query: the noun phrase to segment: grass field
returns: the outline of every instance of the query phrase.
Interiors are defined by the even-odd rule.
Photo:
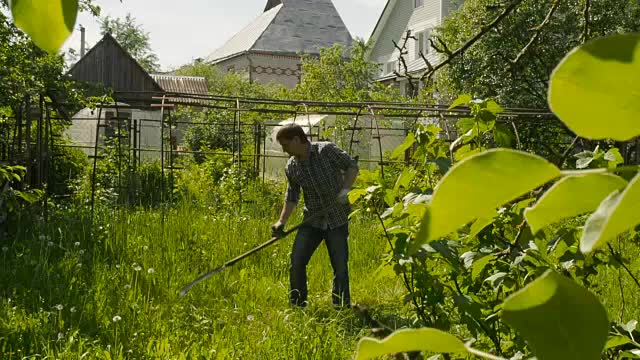
[[[201,208],[180,206],[165,213],[164,226],[160,210],[132,211],[110,209],[96,215],[97,227],[93,230],[85,213],[61,208],[51,212],[48,220],[24,214],[14,219],[16,238],[2,240],[2,267],[0,303],[0,358],[97,359],[344,359],[353,357],[358,339],[371,333],[369,327],[355,311],[336,311],[330,305],[331,270],[325,247],[319,248],[309,267],[311,305],[303,310],[289,308],[287,303],[289,254],[292,236],[196,286],[183,299],[176,296],[179,289],[200,274],[267,240],[270,235],[269,226],[276,216],[269,211],[245,217],[212,213]],[[350,270],[353,302],[370,306],[375,316],[394,329],[410,325],[411,308],[403,305],[404,288],[390,269],[378,272],[385,246],[375,224],[356,219],[351,227],[350,248]],[[608,309],[612,320],[617,320],[623,309],[622,320],[639,319],[640,299],[636,286],[626,274],[604,269],[598,276],[595,289]],[[622,250],[636,272],[640,264],[638,246],[630,245]],[[619,283],[625,291],[624,311]]]
[[[309,266],[310,306],[302,311],[288,307],[288,259],[292,236],[196,286],[183,299],[177,296],[178,289],[200,274],[270,238],[269,226],[275,217],[270,214],[251,218],[226,216],[192,208],[180,208],[166,213],[164,232],[160,210],[131,212],[113,209],[97,216],[102,225],[93,234],[87,220],[76,213],[61,211],[47,220],[33,222],[28,216],[18,220],[18,238],[2,242],[2,292],[0,308],[0,357],[4,359],[35,358],[156,358],[165,359],[198,358],[341,359],[352,357],[358,338],[368,334],[367,326],[353,311],[336,311],[330,305],[331,270],[326,250],[321,246]],[[410,309],[402,307],[403,288],[392,273],[374,275],[385,246],[374,225],[356,222],[351,226],[350,248],[350,270],[353,301],[371,306],[377,314],[411,314]],[[391,326],[403,326],[402,320],[388,320]]]

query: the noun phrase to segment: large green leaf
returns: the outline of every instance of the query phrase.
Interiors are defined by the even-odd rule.
[[[609,138],[621,141],[625,141],[640,135],[640,127],[638,123],[640,116],[640,94],[636,90],[640,81],[640,34],[625,34],[596,39],[575,49],[567,55],[554,71],[551,77],[549,89],[549,103],[551,108],[568,127],[581,137],[593,139],[604,139]]]
[[[542,196],[535,206],[525,210],[525,216],[534,234],[543,228],[556,222],[563,219],[583,214],[595,210],[605,197],[615,191],[623,188],[628,184],[625,180],[618,176],[607,174],[592,173],[584,175],[568,176],[559,181]]]
[[[638,174],[628,185],[624,191],[617,191],[613,193],[604,200],[593,214],[587,220],[580,243],[580,248],[583,253],[588,253],[599,247],[624,232],[631,229],[640,223],[640,174]]]
[[[462,94],[464,95],[461,95],[452,103],[448,109],[449,110],[451,110],[459,106],[466,105],[472,100],[472,99],[471,95],[467,94]]]
[[[454,166],[443,178],[436,187],[430,206],[422,222],[420,233],[417,240],[413,245],[413,250],[428,241],[440,238],[454,231],[459,227],[475,219],[493,217],[496,208],[561,175],[560,170],[554,165],[542,158],[528,153],[507,149],[493,149],[467,158]]]
[[[396,147],[393,152],[391,156],[392,159],[399,159],[403,157],[405,152],[410,148],[411,148],[416,141],[415,135],[413,133],[409,133],[406,137],[402,144]]]
[[[360,340],[356,356],[356,360],[361,360],[373,358],[392,353],[397,353],[413,351],[427,351],[437,353],[461,353],[467,351],[463,342],[451,334],[436,329],[428,328],[420,329],[407,329],[399,330],[382,340],[370,338],[364,338]]]
[[[506,323],[513,327],[524,337],[539,360],[599,360],[607,339],[609,324],[606,311],[595,295],[568,278],[552,271],[548,271],[543,275],[520,291],[512,295],[504,302],[501,316]]]
[[[56,54],[64,42],[72,32],[75,25],[78,9],[78,0],[11,0],[11,9],[15,24],[32,38],[36,45],[48,52],[52,54]]]

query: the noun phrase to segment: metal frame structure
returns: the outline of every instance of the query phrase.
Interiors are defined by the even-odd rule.
[[[378,164],[383,172],[385,166],[396,161],[385,160],[382,149],[382,129],[404,131],[404,136],[421,118],[440,122],[448,141],[452,141],[449,129],[450,121],[470,116],[470,110],[464,107],[451,109],[444,105],[439,105],[393,102],[326,102],[196,95],[179,93],[121,92],[114,95],[115,105],[104,101],[96,107],[98,117],[84,120],[96,120],[96,134],[89,158],[93,160],[92,169],[91,206],[93,211],[95,201],[97,164],[107,146],[114,146],[117,154],[118,184],[119,191],[126,191],[129,198],[135,197],[130,188],[131,173],[139,166],[143,153],[159,153],[162,171],[162,203],[173,201],[164,197],[166,187],[172,189],[174,185],[175,158],[180,155],[193,154],[229,156],[236,167],[250,166],[265,180],[266,160],[271,157],[283,157],[268,154],[266,150],[266,138],[274,126],[264,119],[280,119],[284,116],[301,119],[301,126],[313,115],[333,115],[347,119],[341,130],[347,134],[348,148],[351,153],[358,140],[355,136],[362,131],[372,131],[371,140],[377,142],[378,154],[373,158],[360,158],[359,162]],[[0,138],[7,139],[0,151],[0,161],[27,164],[27,183],[32,187],[42,187],[50,181],[48,174],[54,160],[51,156],[54,147],[88,148],[77,145],[68,145],[55,140],[52,130],[52,121],[71,120],[52,116],[52,112],[60,112],[42,96],[39,100],[38,114],[32,114],[31,99],[26,99],[23,113],[17,114],[11,130],[11,121],[0,122]],[[175,149],[173,127],[181,125],[189,126],[197,124],[221,126],[231,128],[232,144],[230,151],[192,151]],[[157,122],[160,128],[160,147],[155,149],[140,146],[142,120],[121,117],[121,112],[125,109],[160,110],[160,120],[144,119],[145,122]],[[514,108],[507,108],[496,120],[512,127],[520,144],[518,127],[524,122],[558,122],[553,114],[545,110]],[[233,115],[228,121],[212,123],[175,118],[175,112],[180,108],[211,109]],[[108,126],[110,120],[116,122],[115,141],[102,146],[99,131]],[[404,124],[402,128],[388,127],[382,119],[398,119]],[[111,119],[102,119],[105,108],[115,109],[115,116]],[[640,161],[640,139],[633,153]],[[248,145],[252,145],[253,153],[242,151]],[[140,102],[141,94],[152,101]],[[366,116],[372,123],[366,124],[362,119]]]

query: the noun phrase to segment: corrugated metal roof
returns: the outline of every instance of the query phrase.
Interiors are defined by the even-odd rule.
[[[216,62],[244,52],[250,50],[258,39],[272,22],[280,10],[284,6],[280,4],[263,13],[230,39],[221,47],[216,50],[207,57],[207,62]]]
[[[198,95],[208,95],[208,82],[204,77],[184,76],[160,74],[150,74],[151,77],[159,84],[163,91],[170,93],[174,93]],[[203,104],[207,102],[206,100],[183,97],[168,97],[166,102],[179,102],[197,104]]]
[[[208,85],[207,81],[204,77],[184,76],[160,74],[149,74],[160,86],[165,92],[179,93],[201,95],[208,95]]]
[[[265,12],[232,38],[222,47],[207,57],[208,62],[216,63],[242,53],[254,50],[262,52],[294,54],[302,53],[309,54],[318,54],[320,48],[326,48],[338,43],[350,46],[353,40],[338,12],[331,0],[282,0],[282,4],[276,6]]]

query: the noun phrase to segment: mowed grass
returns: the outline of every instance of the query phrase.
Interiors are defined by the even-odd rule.
[[[89,219],[74,211],[58,210],[46,220],[24,215],[15,220],[17,237],[2,241],[2,264],[0,316],[0,358],[113,359],[196,359],[345,359],[353,356],[359,338],[371,332],[356,311],[337,311],[329,304],[332,273],[326,249],[322,244],[309,265],[310,306],[302,311],[288,306],[288,264],[293,235],[197,285],[183,299],[176,296],[180,288],[201,274],[269,239],[269,226],[275,218],[273,213],[243,217],[211,213],[207,209],[179,206],[165,212],[164,221],[160,210],[141,211],[107,210],[96,215],[96,228],[89,226]],[[403,305],[404,288],[394,274],[388,271],[376,272],[386,246],[374,223],[355,221],[351,225],[350,248],[350,270],[353,301],[370,307],[392,327],[405,326],[412,310]]]
[[[57,359],[345,359],[353,357],[359,338],[370,334],[369,326],[355,311],[337,311],[330,304],[331,268],[324,244],[319,248],[309,266],[310,306],[303,310],[290,308],[287,301],[289,256],[293,235],[197,285],[183,299],[176,296],[180,288],[201,274],[269,239],[269,226],[275,218],[275,210],[240,216],[218,213],[200,207],[178,206],[163,213],[159,210],[138,210],[106,209],[96,215],[95,226],[91,226],[86,213],[62,208],[51,211],[48,220],[33,215],[23,214],[12,220],[14,238],[2,238],[0,290],[0,359],[42,358]],[[405,292],[400,281],[389,268],[379,269],[386,246],[375,223],[357,219],[352,223],[350,241],[350,270],[353,302],[370,306],[374,316],[392,328],[411,326],[412,309],[402,304]],[[600,267],[592,288],[607,308],[612,321],[640,319],[640,292],[628,274],[615,268]],[[622,253],[629,262],[627,266],[637,275],[640,268],[640,246],[628,241],[622,243]],[[300,219],[291,219],[291,227]]]

